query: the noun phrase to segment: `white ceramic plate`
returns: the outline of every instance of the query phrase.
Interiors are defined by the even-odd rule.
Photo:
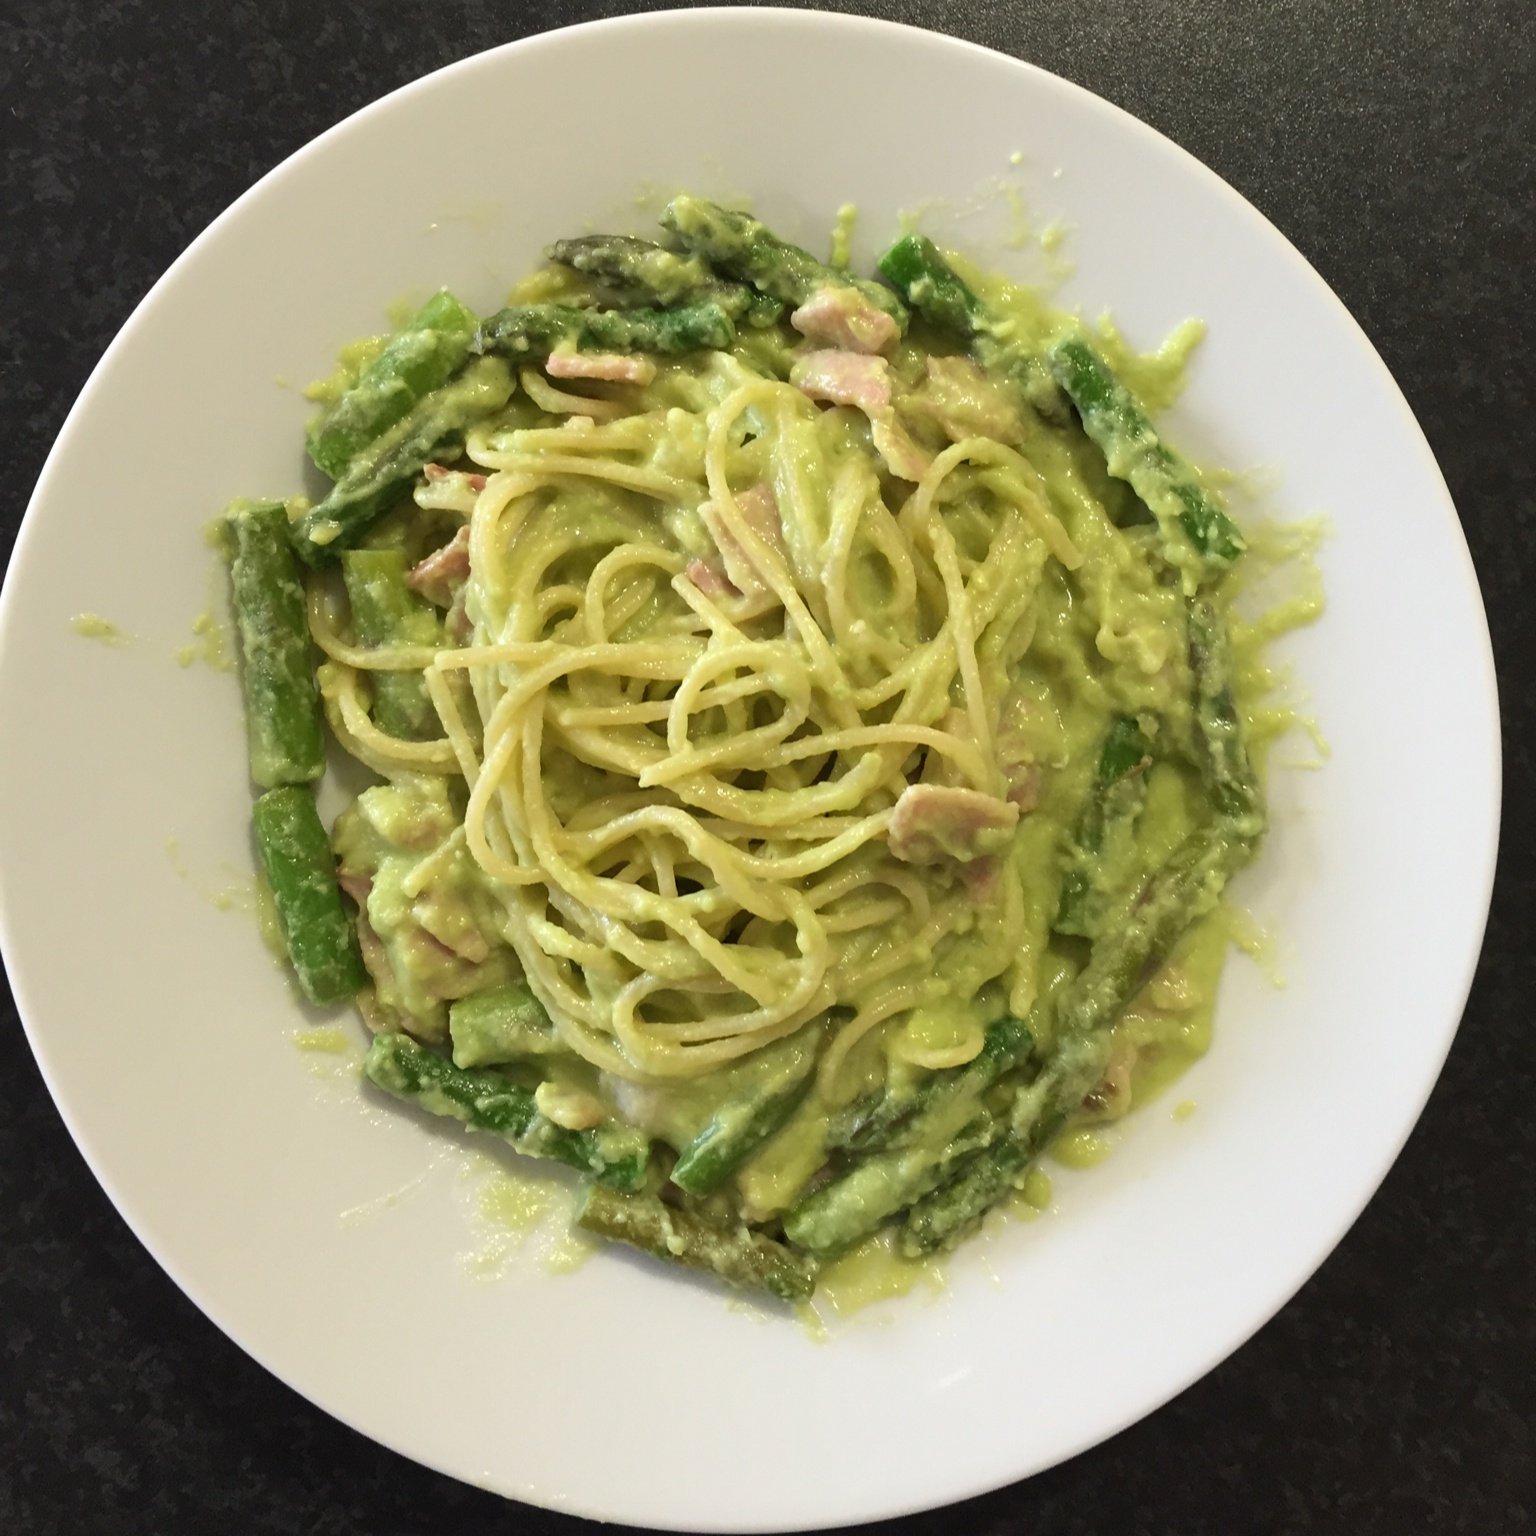
[[[1242,198],[1168,141],[1084,91],[1015,61],[930,34],[842,16],[734,9],[630,18],[530,39],[432,75],[347,120],[265,178],[195,242],[126,324],[83,392],[42,475],[9,571],[0,616],[0,933],[16,996],[49,1087],[90,1165],[137,1234],[186,1292],[254,1357],[327,1411],[410,1457],[507,1495],[594,1516],[667,1527],[765,1530],[867,1520],[958,1499],[1043,1469],[1136,1420],[1217,1363],[1277,1309],[1324,1258],[1379,1182],[1421,1109],[1459,1019],[1484,924],[1496,838],[1499,768],[1495,689],[1480,597],[1447,490],[1405,402],[1361,332],[1304,260]],[[841,202],[859,203],[861,264],[896,230],[896,212],[939,196],[962,200],[1005,172],[1021,187],[1035,226],[1063,219],[1075,268],[1060,297],[1094,314],[1105,304],[1144,346],[1191,312],[1211,324],[1174,435],[1206,462],[1274,468],[1282,513],[1328,512],[1327,618],[1289,646],[1335,755],[1322,773],[1278,775],[1276,831],[1243,896],[1278,932],[1288,985],[1276,991],[1244,962],[1230,968],[1214,1049],[1179,1093],[1201,1107],[1182,1124],[1163,1102],[1131,1120],[1117,1155],[1091,1173],[1059,1179],[1055,1211],[965,1251],[941,1300],[908,1299],[817,1344],[789,1318],[727,1308],[713,1289],[635,1258],[607,1254],[560,1278],[522,1257],[494,1284],[469,1277],[460,1137],[308,1073],[289,1036],[306,1019],[245,922],[205,899],[249,869],[244,743],[234,678],[173,663],[209,581],[202,523],[233,494],[283,494],[300,486],[303,400],[273,382],[323,374],[339,341],[378,328],[385,301],[445,283],[488,310],[549,240],[628,210],[642,184],[752,195],[760,215],[818,249]],[[115,649],[70,634],[79,611],[104,613],[135,638]]]

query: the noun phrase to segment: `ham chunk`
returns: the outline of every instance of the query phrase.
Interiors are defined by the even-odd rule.
[[[790,315],[790,325],[817,346],[844,349],[855,353],[876,354],[884,351],[899,338],[900,330],[894,319],[851,286],[826,286],[818,289]]]
[[[726,576],[733,590],[754,597],[766,596],[771,590],[765,574],[725,522],[713,501],[706,501],[699,508],[700,514],[720,553]],[[784,554],[781,518],[772,488],[767,483],[761,483],[735,497],[744,524],[769,548]]]
[[[1019,807],[975,790],[919,783],[908,787],[898,799],[888,830],[889,847],[894,857],[913,864],[930,864],[951,860],[966,863],[1006,849],[1019,816]]]
[[[817,350],[802,355],[792,367],[791,382],[812,400],[857,408],[869,418],[873,444],[893,476],[917,482],[932,462],[897,420],[893,407],[892,381],[889,364],[883,358],[842,350]]]
[[[712,597],[723,597],[740,596],[741,592],[730,580],[726,574],[704,560],[695,559],[686,566],[687,579],[704,595]]]
[[[555,350],[546,361],[545,372],[552,378],[566,380],[583,379],[646,385],[655,380],[656,364],[649,358],[641,355],[609,353],[584,353],[573,350]]]
[[[436,605],[445,609],[453,606],[457,593],[470,574],[469,547],[470,527],[466,524],[460,528],[451,541],[423,559],[407,575],[406,584]]]
[[[1022,419],[1009,391],[986,376],[969,357],[928,357],[925,383],[901,401],[901,411],[909,417],[931,421],[953,442],[981,436],[1011,444],[1019,442],[1025,433]]]

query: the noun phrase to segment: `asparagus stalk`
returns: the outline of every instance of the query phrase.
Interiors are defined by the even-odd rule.
[[[469,1068],[508,1063],[565,1049],[547,1013],[526,982],[515,982],[466,996],[449,1004],[449,1024],[455,1066]]]
[[[1226,626],[1211,603],[1197,596],[1187,603],[1190,666],[1194,681],[1194,715],[1196,728],[1203,750],[1201,765],[1207,788],[1218,814],[1240,837],[1257,838],[1265,829],[1267,818],[1262,790],[1251,762],[1232,687],[1230,646]]]
[[[1185,575],[1186,590],[1192,592],[1205,578],[1231,564],[1247,546],[1242,535],[1213,494],[1202,487],[1192,467],[1159,437],[1141,404],[1080,335],[1059,340],[1049,351],[1051,372],[1077,408],[1087,434],[1103,452],[1111,474],[1129,483],[1156,518],[1165,557]]]
[[[967,346],[974,360],[986,373],[1017,390],[1032,406],[1046,414],[1060,411],[1060,393],[1042,357],[1015,337],[1013,324],[992,314],[986,304],[949,264],[935,244],[925,236],[913,234],[902,237],[880,258],[879,268],[905,298],[935,328]]]
[[[442,642],[442,625],[436,610],[407,585],[408,563],[403,549],[351,549],[342,554],[342,568],[357,639],[367,647],[436,646]],[[439,720],[420,671],[378,671],[371,674],[375,722],[386,734],[414,741],[439,736]]]
[[[314,424],[308,436],[309,454],[321,471],[339,480],[357,454],[407,413],[422,397],[446,383],[466,359],[479,319],[445,289],[439,291],[389,343],[358,379]]]
[[[803,1199],[784,1218],[786,1236],[818,1255],[845,1249],[946,1180],[949,1173],[971,1153],[988,1145],[1007,1129],[982,1106],[981,1095],[1008,1070],[1022,1062],[1031,1050],[1032,1036],[1025,1023],[1008,1017],[990,1028],[982,1052],[967,1065],[936,1073],[924,1086],[920,1107],[891,1131],[881,1150],[866,1153],[844,1172]]]
[[[707,1196],[720,1188],[761,1144],[781,1128],[805,1096],[811,1082],[811,1059],[788,1057],[783,1071],[720,1104],[707,1126],[683,1149],[671,1173],[671,1181],[690,1195]]]
[[[552,260],[598,280],[625,305],[669,308],[687,302],[709,301],[718,305],[733,322],[743,322],[756,328],[772,324],[782,311],[782,305],[744,284],[720,280],[705,261],[697,255],[680,255],[650,241],[622,235],[594,235],[559,241],[547,249],[546,255]]]
[[[729,348],[736,336],[729,314],[716,302],[700,301],[669,310],[642,308],[619,310],[584,309],[553,304],[512,305],[485,320],[476,337],[473,350],[519,358],[544,357],[563,344],[580,351],[653,353],[663,355],[680,355],[699,350]]]
[[[989,1027],[979,1054],[963,1066],[936,1071],[914,1084],[889,1086],[876,1098],[857,1102],[829,1131],[828,1144],[861,1153],[879,1151],[901,1136],[915,1116],[944,1100],[978,1094],[1009,1070],[1026,1060],[1034,1045],[1028,1025],[1009,1015]]]
[[[234,503],[227,517],[233,546],[231,573],[234,605],[243,663],[242,680],[246,706],[251,777],[263,788],[317,780],[325,770],[320,707],[312,662],[299,569],[289,542],[289,521],[282,502]]]
[[[947,1182],[917,1202],[908,1213],[898,1240],[899,1251],[910,1259],[954,1245],[978,1225],[990,1209],[1010,1193],[1017,1178],[1030,1161],[1030,1150],[1011,1133],[976,1154]]]
[[[556,1125],[539,1113],[533,1094],[494,1070],[466,1070],[437,1055],[403,1034],[386,1033],[375,1036],[365,1063],[365,1073],[378,1087],[431,1113],[456,1118],[475,1129],[500,1135],[523,1154],[565,1162],[616,1188],[631,1191],[643,1182],[649,1160],[649,1141],[638,1129],[609,1121],[589,1130],[568,1130]]]
[[[404,494],[408,486],[429,462],[458,457],[465,431],[504,406],[513,391],[513,378],[503,360],[484,357],[472,363],[455,380],[423,396],[398,422],[356,454],[331,492],[293,527],[291,535],[295,550],[308,565],[318,568],[334,560],[341,550],[356,543],[374,521]]]
[[[1129,833],[1140,815],[1146,792],[1145,770],[1151,762],[1151,744],[1133,716],[1115,716],[1103,743],[1091,796],[1072,838],[1062,879],[1057,916],[1053,925],[1058,933],[1096,938],[1109,897],[1113,894],[1112,870],[1106,869],[1104,855],[1122,833]]]
[[[787,305],[799,307],[818,291],[828,288],[851,288],[894,319],[904,333],[908,322],[908,311],[899,296],[883,286],[821,263],[803,249],[781,240],[758,220],[697,197],[681,194],[668,205],[659,219],[663,226],[675,233],[688,250],[708,260],[716,268],[753,285],[759,291]]]
[[[814,1263],[769,1238],[746,1228],[724,1229],[669,1206],[655,1197],[618,1194],[595,1185],[589,1188],[576,1220],[581,1227],[609,1239],[627,1243],[662,1259],[712,1273],[735,1287],[762,1290],[791,1303],[809,1298],[817,1282]]]
[[[306,997],[318,1004],[332,1003],[355,994],[367,981],[351,922],[343,908],[332,849],[308,788],[281,785],[268,791],[254,803],[253,818],[259,852],[295,972]]]

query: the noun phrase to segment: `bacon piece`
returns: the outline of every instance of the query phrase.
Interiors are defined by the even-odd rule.
[[[341,889],[354,900],[362,911],[366,911],[367,900],[373,884],[370,876],[339,871],[337,878]]]
[[[894,857],[913,864],[928,864],[951,860],[967,863],[984,855],[1004,851],[1020,814],[1017,806],[975,790],[919,783],[908,787],[898,799],[888,830],[888,844]]]
[[[768,596],[771,592],[765,573],[726,524],[714,502],[706,501],[699,508],[700,514],[720,553],[727,579],[736,592],[755,597]],[[765,483],[760,483],[736,496],[737,507],[745,524],[764,543],[781,555],[785,554],[781,518],[772,487]]]
[[[584,353],[571,350],[556,350],[550,354],[545,365],[545,371],[549,377],[563,380],[584,379],[645,385],[655,380],[656,366],[648,357],[632,354],[602,353]]]
[[[740,591],[725,574],[703,560],[694,559],[686,568],[687,578],[706,596],[741,596]]]
[[[423,472],[425,477],[430,481],[439,482],[457,477],[477,492],[484,490],[488,478],[483,474],[455,470],[435,463],[425,465]]]
[[[933,422],[954,442],[980,436],[1015,444],[1024,436],[1023,421],[1007,389],[987,378],[969,357],[928,357],[925,384],[900,400],[901,413]]]
[[[900,479],[919,481],[931,460],[898,422],[893,408],[892,382],[889,365],[883,358],[842,350],[817,350],[802,355],[792,367],[791,382],[812,400],[857,408],[869,418],[873,443],[891,473]]]
[[[1007,800],[1018,807],[1021,814],[1031,812],[1039,806],[1043,785],[1043,772],[1038,764],[1027,760],[1005,765],[1004,773],[1008,783]]]
[[[452,608],[457,592],[470,575],[469,546],[470,527],[466,522],[455,534],[453,539],[423,559],[406,576],[406,584],[439,607]]]
[[[883,352],[899,338],[900,330],[896,320],[851,286],[826,286],[818,289],[789,316],[792,327],[818,346],[840,348],[857,353],[874,354]]]

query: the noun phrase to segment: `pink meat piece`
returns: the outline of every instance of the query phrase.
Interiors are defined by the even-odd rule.
[[[426,557],[409,572],[406,578],[407,585],[427,598],[438,607],[451,608],[457,593],[470,574],[469,547],[470,528],[467,523],[457,531],[452,540]]]
[[[933,421],[953,442],[980,436],[1014,444],[1023,437],[1024,427],[1016,405],[1006,389],[986,377],[968,357],[928,357],[925,384],[902,400],[899,407],[905,414]]]
[[[551,353],[545,365],[545,372],[552,378],[571,380],[584,379],[645,385],[654,381],[656,370],[654,362],[645,356],[607,353],[586,353],[558,350]]]
[[[872,442],[891,473],[899,478],[914,481],[920,480],[931,460],[896,419],[893,407],[892,381],[889,364],[883,358],[838,350],[817,350],[802,355],[792,367],[791,382],[811,399],[860,409],[870,420]]]
[[[894,319],[851,286],[828,286],[817,290],[789,317],[792,327],[818,346],[844,349],[857,353],[876,354],[884,351],[899,338],[900,330]]]
[[[975,906],[986,906],[992,904],[1001,893],[1004,862],[998,855],[984,855],[965,864],[961,870],[968,897]]]
[[[765,595],[771,590],[764,573],[724,521],[713,502],[706,502],[700,506],[700,514],[720,553],[727,578],[735,591],[756,596]],[[736,496],[736,502],[743,522],[764,543],[781,555],[785,553],[781,517],[772,488],[766,483],[760,483]]]
[[[892,388],[889,364],[883,359],[846,350],[827,349],[803,353],[793,365],[790,381],[810,399],[857,408],[870,417],[889,412],[892,404]]]
[[[461,477],[469,487],[478,492],[484,490],[488,478],[483,474],[455,470],[433,463],[425,466],[423,471],[425,478],[431,481],[442,481],[456,475]]]
[[[1043,784],[1043,772],[1037,763],[1020,761],[1006,766],[1005,773],[1008,783],[1007,800],[1018,807],[1022,815],[1033,810],[1039,805]]]
[[[460,587],[452,602],[444,621],[445,631],[449,639],[457,646],[466,645],[473,636],[473,625],[468,616],[465,604],[464,588]]]
[[[367,900],[373,884],[371,876],[359,874],[350,874],[344,871],[340,871],[337,878],[341,889],[355,901],[361,910],[366,911]]]
[[[741,596],[740,591],[725,574],[703,560],[694,559],[686,568],[686,575],[699,591],[707,596]]]
[[[899,797],[887,832],[890,851],[897,858],[913,864],[929,864],[952,860],[965,863],[1006,849],[1020,812],[1017,806],[975,790],[919,783],[908,787]]]

